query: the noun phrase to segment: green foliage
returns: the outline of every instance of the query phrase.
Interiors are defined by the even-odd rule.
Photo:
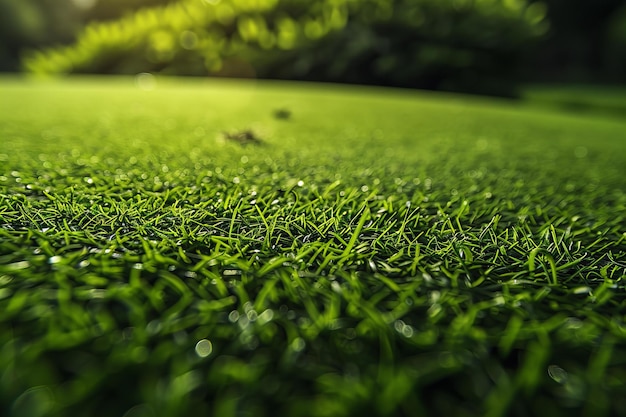
[[[519,60],[522,50],[545,29],[543,18],[544,10],[541,4],[535,4],[527,8],[524,2],[396,1],[392,2],[361,2],[359,8],[341,31],[336,31],[320,41],[294,52],[286,59],[275,64],[268,73],[279,74],[283,77],[323,81],[344,81],[363,84],[373,84],[507,95],[513,94]]]
[[[71,42],[74,32],[80,28],[80,16],[76,8],[70,0],[0,0],[0,71],[15,70],[19,68],[20,51],[24,48],[30,48],[56,45]]]
[[[623,120],[571,116],[502,101],[351,88],[157,79],[142,75],[137,89],[127,78],[35,84],[2,82],[0,106],[0,375],[0,407],[10,416],[186,416],[190,415],[322,417],[329,416],[605,416],[626,414],[626,305],[623,298],[626,276],[626,131]],[[247,129],[263,140],[262,146],[243,146],[222,134]],[[275,118],[274,111],[288,108],[289,120]]]
[[[624,18],[619,22],[625,4],[623,0],[540,0],[547,6],[547,18],[550,23],[549,31],[537,47],[527,55],[525,79],[540,82],[589,84],[610,83],[626,83],[626,70],[619,70],[619,65],[615,65],[625,54],[624,49],[616,44],[615,30],[620,31],[625,27]]]
[[[87,21],[100,20],[110,20],[117,19],[130,12],[143,8],[167,4],[176,2],[179,0],[82,0],[92,4],[84,9],[84,16]]]
[[[91,24],[79,37],[74,46],[31,54],[24,59],[24,67],[34,73],[124,73],[157,72],[166,74],[239,76],[351,82],[508,94],[512,93],[512,80],[522,47],[545,31],[544,10],[541,3],[526,4],[523,0],[496,1],[428,0],[411,1],[337,0],[312,1],[292,0],[185,0],[159,8],[143,9],[116,22]]]

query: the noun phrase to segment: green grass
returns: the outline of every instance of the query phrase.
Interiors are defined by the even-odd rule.
[[[577,85],[534,85],[526,88],[523,92],[522,96],[524,100],[534,105],[539,105],[548,108],[564,110],[569,112],[582,114],[587,113],[598,116],[602,115],[622,118],[626,118],[626,86]]]
[[[138,90],[130,78],[40,83],[0,79],[0,406],[11,416],[359,416],[527,416],[624,415],[626,411],[626,123],[617,119],[573,116],[508,102],[439,94],[350,87],[160,79],[154,91]]]

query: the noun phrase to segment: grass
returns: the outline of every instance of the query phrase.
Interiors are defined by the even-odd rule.
[[[84,79],[38,83],[4,78],[0,83],[0,405],[11,416],[319,416],[390,415],[461,416],[626,415],[626,220],[626,124],[618,119],[578,116],[501,101],[425,93],[351,87],[158,79],[155,90],[138,89],[130,79]],[[256,140],[228,140],[246,136]]]
[[[546,108],[559,109],[580,114],[588,113],[594,115],[602,115],[622,118],[626,117],[626,86],[577,85],[560,85],[536,85],[527,87],[522,95],[524,100],[535,105],[545,106]]]

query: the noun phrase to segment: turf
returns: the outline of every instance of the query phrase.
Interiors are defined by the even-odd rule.
[[[581,114],[588,113],[600,116],[610,116],[623,119],[626,118],[626,86],[578,85],[535,85],[526,87],[522,94],[524,100],[535,105],[539,105],[554,109],[558,109]]]
[[[558,416],[626,414],[626,123],[618,119],[574,115],[502,101],[384,89],[257,82],[156,80],[143,77],[137,89],[133,79],[79,79],[51,82],[0,79],[0,406],[11,416],[356,416]]]

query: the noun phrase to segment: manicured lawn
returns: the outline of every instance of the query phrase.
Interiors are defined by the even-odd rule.
[[[592,416],[626,415],[626,122],[613,118],[574,115],[509,102],[430,93],[351,87],[158,79],[154,90],[138,89],[133,79],[83,79],[40,83],[0,79],[0,407],[11,416],[256,416]],[[152,78],[141,78],[142,87],[151,87]]]
[[[573,85],[534,85],[526,88],[522,95],[524,100],[535,105],[539,105],[554,109],[558,109],[580,114],[588,113],[598,115],[610,116],[623,119],[626,119],[626,86]]]

